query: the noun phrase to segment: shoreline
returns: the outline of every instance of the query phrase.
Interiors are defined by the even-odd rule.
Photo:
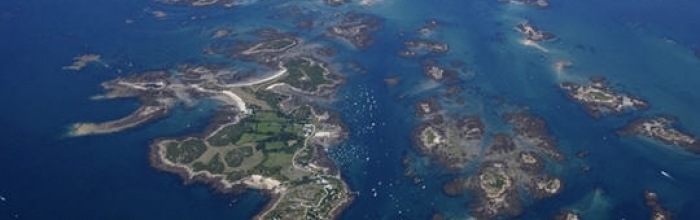
[[[151,166],[157,170],[169,173],[173,173],[182,178],[185,185],[196,183],[203,183],[211,186],[216,192],[237,194],[249,189],[254,190],[258,190],[270,200],[267,203],[255,217],[255,219],[261,219],[277,207],[283,201],[286,203],[285,197],[291,193],[299,193],[294,189],[301,189],[293,185],[288,185],[288,181],[281,181],[271,178],[255,174],[244,177],[236,181],[229,181],[225,175],[213,174],[207,171],[195,171],[186,165],[175,163],[168,160],[165,156],[165,147],[168,142],[174,142],[183,141],[193,138],[201,138],[205,139],[223,127],[238,123],[237,116],[233,116],[229,113],[236,112],[232,108],[230,112],[221,112],[211,121],[209,126],[204,132],[196,134],[192,136],[186,136],[171,138],[159,138],[152,141],[149,148],[149,161]],[[318,173],[319,177],[324,177],[336,180],[341,184],[338,193],[342,193],[342,199],[329,210],[329,216],[332,219],[338,219],[340,214],[350,205],[354,199],[350,189],[347,183],[335,167],[335,164],[321,163],[316,164],[316,161],[314,167],[323,167],[321,173]],[[329,123],[340,122],[338,116],[332,112],[321,110],[314,110],[314,114],[317,120],[322,120],[322,123]],[[337,125],[343,128],[341,135],[330,137],[314,135],[307,137],[309,139],[319,138],[323,139],[330,138],[338,138],[343,139],[346,137],[344,124]],[[322,150],[338,143],[332,141],[331,145],[325,146],[318,143],[312,144],[306,147],[314,148],[318,150]],[[322,161],[330,161],[326,154],[320,154],[315,156],[317,162]],[[237,117],[234,121],[229,121],[230,117]],[[319,132],[330,132],[334,131],[316,131]],[[321,116],[317,111],[321,111]]]
[[[280,184],[271,188],[263,186],[252,184],[248,181],[258,175],[252,175],[239,181],[234,182],[230,182],[220,175],[213,175],[207,171],[200,171],[196,172],[189,168],[169,162],[164,157],[162,148],[159,143],[170,139],[160,138],[152,141],[149,148],[149,165],[159,171],[169,173],[174,173],[180,177],[185,185],[197,183],[209,184],[216,192],[227,194],[239,194],[249,190],[254,190],[259,191],[269,199],[269,200],[252,219],[261,219],[278,205],[281,200],[286,194],[287,188]],[[336,171],[335,175],[328,175],[338,179],[342,184],[342,188],[347,192],[343,192],[347,197],[340,203],[333,207],[330,213],[331,219],[339,219],[340,215],[353,203],[355,197],[350,190],[349,186],[340,173]],[[270,178],[259,176],[265,180],[269,180]]]
[[[168,106],[142,106],[127,116],[117,119],[109,121],[97,123],[85,122],[74,123],[69,126],[66,136],[71,137],[78,137],[113,133],[137,127],[151,121],[165,117],[169,114],[170,110]]]

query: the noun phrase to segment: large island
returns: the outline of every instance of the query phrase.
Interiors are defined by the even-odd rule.
[[[107,93],[94,99],[137,98],[142,105],[135,112],[123,118],[101,123],[77,123],[71,127],[70,135],[77,136],[109,133],[131,128],[167,116],[172,109],[182,104],[192,106],[202,103],[202,99],[214,100],[219,105],[216,115],[209,126],[202,133],[178,137],[157,139],[151,144],[150,163],[158,169],[178,174],[187,182],[206,182],[223,192],[236,192],[246,188],[263,190],[272,198],[266,207],[257,215],[256,219],[333,219],[353,200],[349,189],[332,163],[326,155],[326,149],[337,144],[346,138],[347,130],[336,113],[319,107],[314,102],[328,100],[335,88],[343,82],[342,77],[328,68],[326,63],[312,54],[299,52],[300,40],[290,35],[274,34],[261,35],[262,40],[228,52],[231,58],[254,62],[269,71],[261,73],[228,69],[218,65],[182,65],[173,71],[151,71],[108,81],[102,84]]]

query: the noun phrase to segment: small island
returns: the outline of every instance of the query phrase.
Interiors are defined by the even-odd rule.
[[[207,182],[222,192],[238,192],[245,188],[264,190],[272,199],[255,219],[334,219],[354,198],[332,162],[326,155],[326,150],[347,138],[347,131],[338,114],[315,105],[316,101],[329,101],[334,89],[343,82],[342,77],[328,68],[326,63],[314,55],[290,51],[299,47],[300,40],[288,35],[275,34],[276,32],[263,31],[257,34],[263,39],[238,50],[227,50],[231,58],[254,62],[269,71],[261,73],[228,69],[221,65],[181,65],[173,71],[154,71],[137,74],[108,81],[102,84],[107,93],[94,99],[137,98],[142,106],[128,116],[112,121],[97,123],[77,123],[71,127],[70,135],[76,136],[102,134],[132,128],[166,116],[178,105],[195,106],[203,99],[213,100],[218,103],[217,114],[203,133],[170,138],[159,138],[151,144],[150,163],[158,169],[180,175],[187,182]]]
[[[644,193],[644,197],[646,206],[651,209],[650,219],[655,220],[668,220],[673,219],[672,217],[672,213],[668,210],[662,206],[662,205],[659,201],[658,195],[654,192],[647,189]]]
[[[229,8],[232,7],[242,4],[240,1],[234,0],[158,0],[166,4],[180,5],[184,5],[193,7],[214,6],[221,6]]]
[[[568,210],[564,210],[555,215],[554,219],[557,220],[579,220],[581,219],[577,213],[573,211]]]
[[[477,157],[480,152],[481,141],[484,131],[484,125],[479,118],[467,116],[456,120],[447,120],[440,116],[436,116],[422,124],[414,131],[414,141],[418,149],[423,153],[429,156],[445,167],[455,170],[465,167],[467,162]]]
[[[693,153],[700,154],[700,140],[692,135],[680,130],[677,126],[677,119],[670,116],[655,116],[653,117],[637,119],[631,122],[624,128],[617,133],[623,136],[627,136],[638,135],[654,139],[668,145],[678,146]]]
[[[530,193],[536,198],[543,198],[558,194],[562,189],[562,181],[558,178],[547,175],[541,175],[539,176],[533,177],[528,185]]]
[[[429,98],[431,99],[424,100],[417,103],[416,102],[415,108],[416,116],[423,118],[425,118],[431,116],[436,115],[441,111],[440,107],[436,98]]]
[[[427,59],[422,62],[423,69],[423,73],[431,79],[436,81],[443,82],[456,82],[458,75],[457,71],[446,67],[442,65],[435,60]]]
[[[439,26],[439,24],[437,20],[431,18],[424,22],[426,23],[420,27],[418,27],[414,34],[416,38],[414,39],[406,40],[404,43],[404,48],[398,52],[398,56],[406,58],[411,58],[424,57],[429,55],[434,56],[439,56],[447,54],[450,50],[450,46],[446,43],[435,40],[430,38],[434,35]],[[402,37],[408,34],[402,32],[398,35]]]
[[[472,208],[472,214],[478,219],[491,219],[500,216],[517,216],[524,210],[520,201],[520,196],[513,178],[507,173],[505,164],[497,162],[492,163],[488,163],[482,168],[477,176],[471,178],[470,187],[474,189],[478,193],[479,203]]]
[[[405,49],[399,51],[398,55],[402,57],[410,58],[424,56],[428,54],[437,55],[443,55],[449,53],[449,45],[445,43],[429,40],[409,40],[404,43]]]
[[[221,28],[212,33],[211,38],[211,39],[215,39],[214,40],[228,37],[235,33],[234,32],[234,31],[228,28]]]
[[[545,8],[549,7],[550,3],[546,0],[500,0],[498,1],[516,4],[530,5],[535,6],[539,8]]]
[[[342,39],[348,42],[358,49],[364,49],[370,46],[374,42],[372,34],[381,28],[380,19],[364,14],[351,13],[344,16],[342,20],[332,27],[328,28],[327,35]]]
[[[549,41],[555,39],[556,37],[554,34],[540,30],[539,28],[529,21],[527,21],[516,25],[515,29],[519,32],[524,35],[527,40],[534,42]]]
[[[431,36],[434,32],[439,26],[440,25],[438,21],[435,19],[428,19],[425,23],[425,25],[419,28],[416,32],[422,37],[427,37]]]
[[[585,106],[586,109],[590,115],[596,118],[609,114],[622,114],[632,110],[644,110],[649,108],[649,104],[645,101],[639,98],[629,95],[617,92],[608,86],[606,80],[601,77],[592,77],[590,80],[591,83],[587,85],[581,85],[571,82],[565,82],[560,84],[561,88],[567,91],[568,98]]]
[[[85,54],[83,55],[77,56],[73,58],[73,62],[74,61],[71,65],[65,66],[61,69],[65,70],[74,71],[79,71],[86,67],[88,64],[92,63],[101,62],[101,55],[95,54]]]

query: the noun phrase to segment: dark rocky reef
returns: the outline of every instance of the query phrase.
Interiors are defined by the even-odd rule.
[[[296,27],[297,27],[300,29],[306,30],[310,30],[314,28],[315,24],[314,20],[308,19],[302,19],[304,20],[300,20],[296,22],[295,23]]]
[[[324,0],[325,3],[332,6],[338,6],[351,2],[351,0]]]
[[[442,214],[438,213],[436,213],[432,215],[431,220],[444,220],[445,218]]]
[[[503,154],[511,152],[516,149],[516,146],[512,138],[506,134],[502,133],[498,133],[493,136],[493,139],[491,144],[488,149],[488,154]]]
[[[393,76],[391,77],[385,78],[384,81],[387,86],[392,87],[398,85],[401,81],[401,77],[397,76]]]
[[[454,197],[462,195],[465,191],[469,190],[468,183],[468,178],[455,178],[443,184],[442,188],[442,192],[446,195],[452,197]]]
[[[510,113],[503,116],[505,120],[514,125],[513,131],[519,136],[528,141],[529,143],[534,145],[539,150],[551,157],[557,160],[563,160],[564,156],[557,151],[556,141],[549,134],[547,126],[544,120],[540,118],[525,112],[520,112],[516,113]]]
[[[589,154],[590,152],[587,150],[580,150],[582,151],[578,151],[576,154],[576,157],[581,159],[586,158]]]
[[[458,136],[465,140],[471,141],[474,140],[479,140],[483,139],[485,132],[485,125],[480,117],[474,116],[464,116],[464,117],[457,119],[456,125]]]

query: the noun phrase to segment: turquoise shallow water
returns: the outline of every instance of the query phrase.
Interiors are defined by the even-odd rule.
[[[351,138],[331,153],[353,191],[358,193],[356,200],[342,215],[342,219],[425,219],[437,211],[452,217],[464,217],[471,199],[468,195],[452,199],[442,195],[440,186],[452,176],[424,159],[418,161],[420,175],[425,181],[418,185],[403,175],[403,155],[415,155],[408,136],[417,123],[413,110],[414,102],[439,93],[440,87],[428,82],[421,72],[420,61],[395,57],[404,40],[418,37],[411,34],[429,18],[436,18],[441,24],[432,38],[449,43],[452,51],[440,60],[465,62],[468,70],[462,81],[469,104],[467,108],[450,107],[448,111],[482,115],[495,128],[499,127],[498,112],[527,106],[533,114],[544,118],[562,150],[571,160],[547,168],[564,178],[567,187],[561,195],[540,201],[529,201],[522,219],[547,219],[563,208],[579,210],[585,219],[644,219],[648,214],[641,194],[646,189],[657,190],[663,203],[681,220],[700,217],[700,176],[696,171],[700,166],[700,157],[646,141],[615,136],[613,132],[635,116],[663,113],[677,116],[689,132],[700,135],[700,92],[695,88],[700,82],[700,60],[693,57],[691,48],[700,45],[698,27],[700,3],[693,1],[557,1],[547,10],[503,4],[496,1],[393,1],[385,0],[368,7],[351,5],[331,9],[316,1],[301,4],[306,17],[322,22],[333,17],[328,11],[352,11],[372,14],[382,19],[384,28],[375,34],[376,43],[366,50],[357,51],[342,43],[324,38],[320,30],[295,32],[308,40],[339,47],[339,63],[353,61],[367,69],[366,75],[347,71],[348,83],[340,89],[333,107],[339,111],[351,130]],[[63,138],[67,124],[78,121],[105,120],[126,114],[138,106],[134,101],[93,102],[87,98],[100,92],[99,82],[142,70],[170,68],[182,62],[203,62],[213,58],[199,55],[211,31],[220,27],[229,27],[241,33],[263,27],[292,30],[294,17],[285,17],[294,9],[289,2],[271,1],[235,9],[190,9],[143,1],[88,1],[78,0],[59,2],[37,0],[0,2],[0,101],[4,106],[0,112],[0,123],[4,124],[0,137],[0,195],[7,199],[0,203],[0,219],[17,217],[28,219],[247,219],[260,210],[268,199],[253,191],[240,195],[222,195],[201,184],[183,186],[179,177],[154,170],[148,166],[147,145],[152,138],[191,133],[201,130],[212,113],[211,106],[178,111],[169,118],[119,134],[81,138]],[[644,98],[653,103],[650,111],[594,120],[577,105],[568,101],[555,86],[563,80],[583,80],[593,75],[604,75],[619,88]],[[528,19],[559,36],[557,41],[543,44],[548,53],[519,44],[520,36],[512,30],[512,25]],[[111,68],[91,66],[80,72],[60,71],[74,55],[100,52]],[[550,64],[563,59],[573,61],[575,65],[563,74],[556,74]],[[399,75],[403,82],[395,87],[384,86],[383,78]],[[156,20],[146,12],[160,9],[169,13],[168,19]],[[581,150],[591,151],[586,159],[576,159],[573,154]],[[591,173],[581,174],[578,169],[584,164],[591,167]],[[659,173],[667,171],[674,178],[666,178]],[[271,19],[274,14],[285,18]]]

